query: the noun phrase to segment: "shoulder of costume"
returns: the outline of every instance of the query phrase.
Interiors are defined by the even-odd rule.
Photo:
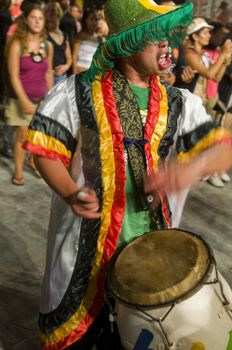
[[[169,85],[166,81],[162,80],[159,76],[158,80],[160,85],[161,85],[166,89],[168,96],[182,96],[182,90],[177,87]]]

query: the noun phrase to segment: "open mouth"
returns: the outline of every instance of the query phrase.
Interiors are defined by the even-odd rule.
[[[158,61],[159,67],[163,70],[165,70],[170,67],[170,66],[172,62],[171,63],[171,58],[169,52],[167,52],[165,53],[160,55]]]

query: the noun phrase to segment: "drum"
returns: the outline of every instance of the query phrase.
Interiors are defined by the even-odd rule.
[[[128,350],[164,350],[168,349],[183,350],[232,350],[232,291],[227,283],[217,270],[214,258],[211,249],[203,239],[192,233],[175,229],[171,230],[164,230],[147,233],[131,242],[113,255],[107,272],[106,287],[106,296],[108,303],[113,299],[115,305],[112,314],[117,324],[123,347]]]

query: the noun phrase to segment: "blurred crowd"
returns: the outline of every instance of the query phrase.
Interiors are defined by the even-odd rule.
[[[104,16],[104,6],[83,9],[77,1],[63,0],[56,1],[28,0],[0,0],[0,92],[1,118],[4,125],[2,154],[9,158],[13,158],[15,169],[11,180],[14,185],[24,185],[23,171],[24,161],[32,169],[35,176],[41,177],[34,164],[33,158],[24,151],[21,146],[25,138],[28,125],[37,106],[51,88],[71,75],[88,69],[98,46],[105,41],[109,33]],[[170,55],[172,59],[172,66],[161,78],[171,85],[181,88],[185,88],[201,97],[206,110],[218,124],[222,125],[232,131],[232,66],[231,62],[232,52],[232,26],[229,20],[226,1],[222,1],[222,5],[216,21],[201,17],[195,17],[187,30],[187,36],[180,47],[170,48]],[[216,174],[208,180],[214,186],[223,187],[225,182],[230,181],[228,174]],[[157,1],[157,3],[170,5],[175,3],[168,1]]]

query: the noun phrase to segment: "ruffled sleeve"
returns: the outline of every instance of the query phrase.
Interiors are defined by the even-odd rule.
[[[26,150],[34,154],[46,157],[52,159],[61,160],[67,167],[77,147],[77,137],[80,126],[80,118],[76,103],[75,88],[75,79],[73,75],[72,77],[57,85],[48,93],[44,100],[38,108],[29,126],[26,139],[23,146]]]
[[[217,144],[225,144],[232,145],[232,138],[229,132],[225,129],[221,127],[216,125],[213,121],[210,115],[207,114],[205,109],[200,98],[186,90],[181,90],[183,98],[183,106],[182,113],[179,126],[178,135],[176,146],[176,150],[180,161],[186,162],[198,154]]]

